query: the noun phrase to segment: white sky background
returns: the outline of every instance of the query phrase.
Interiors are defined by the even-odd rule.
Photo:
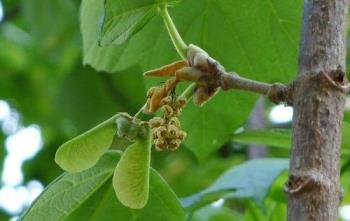
[[[282,104],[281,105],[277,105],[274,107],[272,109],[269,114],[269,117],[270,121],[276,124],[281,124],[288,123],[292,121],[293,112],[293,108],[289,106],[286,106]]]
[[[3,10],[2,3],[0,0],[0,22],[3,18]]]
[[[7,154],[5,158],[1,181],[3,186],[0,190],[0,207],[8,213],[12,215],[19,215],[24,209],[30,205],[33,201],[43,190],[43,185],[38,181],[33,180],[28,182],[27,184],[23,184],[23,177],[22,166],[25,160],[33,158],[43,146],[40,128],[36,125],[31,125],[27,127],[22,127],[19,123],[19,115],[16,111],[11,109],[7,102],[0,100],[0,122],[3,133],[7,135],[5,142],[5,146]]]

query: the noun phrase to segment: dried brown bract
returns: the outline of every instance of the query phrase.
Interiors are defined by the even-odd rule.
[[[161,105],[161,102],[163,98],[167,97],[170,92],[177,86],[175,85],[179,82],[175,79],[177,78],[171,78],[167,80],[165,84],[157,87],[153,87],[148,90],[147,95],[147,105],[143,112],[147,114],[150,113],[152,113],[158,110]]]
[[[176,84],[181,81],[188,81],[195,82],[195,86],[193,99],[194,103],[201,106],[217,93],[220,85],[219,86],[218,80],[220,75],[224,70],[222,66],[215,60],[208,55],[205,51],[198,47],[191,44],[188,48],[187,62],[185,61],[178,61],[155,70],[149,71],[144,74],[146,76],[167,77],[171,77],[164,86],[161,86],[149,96],[148,112],[155,112],[160,106],[160,100],[167,96],[171,89],[175,88]]]

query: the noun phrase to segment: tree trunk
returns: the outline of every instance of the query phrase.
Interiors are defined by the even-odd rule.
[[[293,102],[294,107],[293,126],[293,138],[291,156],[289,180],[284,187],[288,197],[288,221],[294,221],[337,221],[338,207],[342,196],[339,181],[339,168],[342,122],[345,100],[344,87],[347,83],[345,72],[346,40],[345,40],[348,0],[305,0],[299,62],[299,72],[296,80],[293,84],[294,89]]]

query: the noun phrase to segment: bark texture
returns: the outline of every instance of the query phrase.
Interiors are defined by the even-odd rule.
[[[339,181],[339,165],[342,123],[345,100],[345,93],[342,89],[347,83],[345,72],[346,43],[345,38],[348,0],[305,0],[299,62],[299,72],[296,80],[293,84],[293,103],[294,107],[293,126],[293,137],[290,167],[290,176],[285,188],[288,198],[288,221],[337,221],[338,207],[342,196]]]

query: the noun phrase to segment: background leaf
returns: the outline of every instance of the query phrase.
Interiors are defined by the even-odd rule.
[[[151,171],[150,180],[150,195],[149,202],[145,208],[141,210],[133,210],[123,206],[117,199],[113,190],[112,183],[112,175],[115,167],[120,157],[120,152],[109,152],[102,157],[97,165],[92,168],[82,172],[73,174],[66,173],[61,176],[48,187],[36,201],[20,219],[24,221],[29,220],[71,221],[82,220],[90,221],[101,220],[102,216],[104,221],[115,220],[126,220],[147,221],[151,220],[160,221],[180,221],[184,220],[184,212],[180,205],[178,200],[170,188],[154,170]]]
[[[262,129],[260,130],[246,130],[242,132],[233,135],[232,140],[233,141],[238,142],[244,144],[263,144],[268,146],[284,148],[289,149],[291,148],[291,133],[290,129]]]
[[[190,221],[243,221],[243,217],[239,218],[239,214],[233,214],[232,210],[230,210],[224,207],[215,207],[210,205],[202,208],[195,212]]]
[[[263,207],[263,202],[268,192],[270,187],[276,178],[284,171],[288,169],[289,165],[289,161],[286,159],[277,159],[267,158],[265,159],[256,159],[248,161],[238,166],[233,167],[221,176],[210,186],[197,194],[183,199],[182,202],[185,207],[194,207],[198,204],[200,204],[202,200],[206,200],[206,203],[216,200],[220,197],[229,198],[252,198],[259,206]]]
[[[242,132],[233,135],[232,140],[244,144],[261,144],[274,147],[279,147],[289,149],[291,148],[291,144],[292,134],[290,129],[262,129],[258,130],[246,130]],[[350,139],[348,135],[350,132],[350,123],[343,121],[342,142],[342,146],[343,150],[350,150]]]

